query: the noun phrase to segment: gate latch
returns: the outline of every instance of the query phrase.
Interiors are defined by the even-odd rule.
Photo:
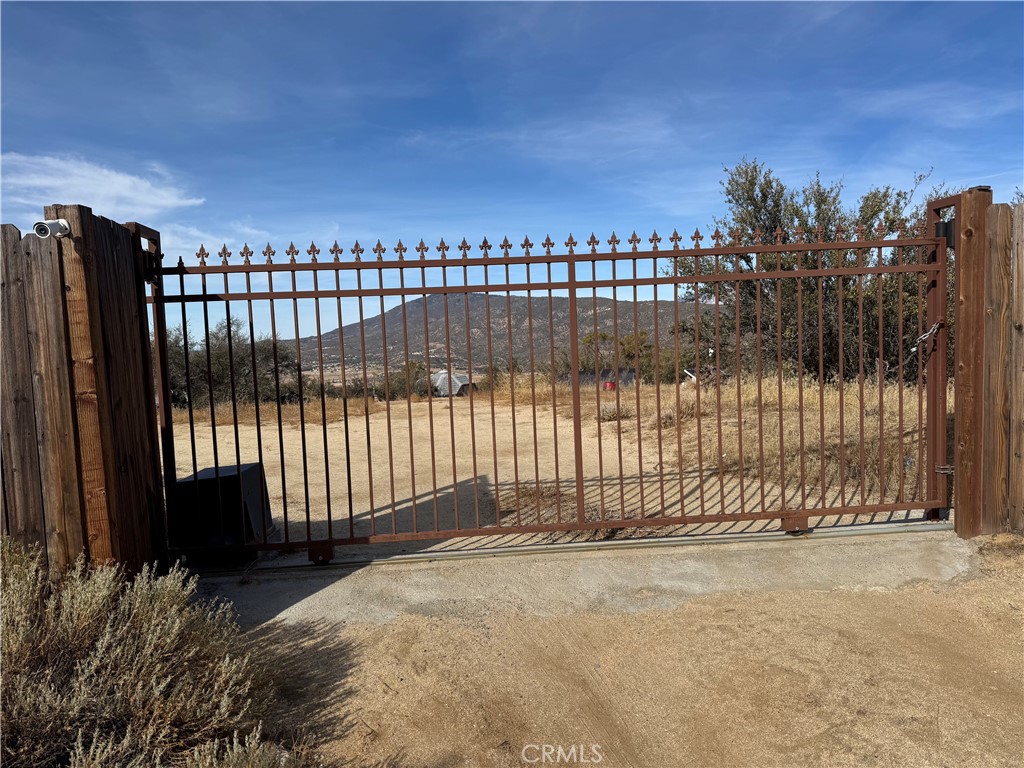
[[[954,475],[954,468],[950,465],[936,465],[935,470],[936,474],[945,475]]]
[[[919,347],[930,339],[935,334],[936,334],[942,325],[942,321],[937,321],[932,327],[916,339],[914,346],[911,348],[910,353],[912,354],[916,353]]]

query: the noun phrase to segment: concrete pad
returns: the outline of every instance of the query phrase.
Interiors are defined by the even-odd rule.
[[[356,569],[312,566],[286,571],[204,576],[202,592],[232,600],[245,627],[277,619],[284,622],[388,623],[403,615],[479,618],[498,611],[535,616],[557,616],[581,612],[622,614],[671,609],[696,597],[725,592],[830,591],[890,590],[917,582],[946,582],[968,575],[978,566],[975,546],[946,531],[829,537],[822,535],[733,543],[645,548],[551,551],[539,554],[409,562],[385,561]]]

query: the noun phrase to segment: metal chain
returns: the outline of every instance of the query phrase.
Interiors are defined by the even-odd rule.
[[[918,349],[923,343],[927,341],[938,331],[942,324],[942,321],[937,321],[930,329],[917,338],[913,347],[911,348],[910,353],[912,354],[916,353]]]

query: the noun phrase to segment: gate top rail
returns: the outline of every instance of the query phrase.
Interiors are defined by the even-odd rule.
[[[639,246],[642,241],[634,232],[627,241],[628,248],[619,249],[621,242],[614,232],[607,241],[609,250],[597,250],[602,243],[592,234],[584,249],[577,250],[578,243],[571,234],[565,242],[566,253],[553,253],[554,242],[548,236],[542,244],[543,253],[531,253],[535,246],[527,237],[520,246],[523,255],[511,255],[512,245],[506,237],[498,248],[502,253],[490,253],[495,249],[486,238],[476,248],[482,255],[469,255],[473,248],[464,238],[457,248],[459,255],[447,255],[451,247],[443,239],[432,249],[421,240],[415,249],[419,257],[404,257],[409,249],[400,239],[391,250],[398,256],[384,258],[389,249],[378,240],[372,250],[376,258],[362,258],[366,250],[357,240],[348,251],[354,257],[342,259],[346,251],[336,240],[330,249],[331,259],[318,260],[321,250],[313,241],[305,251],[309,260],[299,260],[300,250],[291,242],[285,253],[287,261],[273,261],[278,252],[268,243],[262,254],[266,260],[253,259],[255,254],[246,243],[239,252],[243,263],[229,263],[233,253],[225,245],[213,255],[202,244],[197,254],[199,265],[186,265],[182,256],[174,266],[162,266],[157,273],[164,276],[268,272],[405,269],[564,263],[650,259],[670,259],[831,250],[862,251],[875,249],[937,245],[942,238],[928,236],[924,224],[913,230],[899,229],[887,240],[888,230],[869,231],[859,226],[853,239],[841,239],[848,233],[839,231],[835,240],[823,240],[821,229],[811,232],[796,230],[792,238],[777,229],[772,243],[763,242],[764,234],[756,231],[748,238],[734,230],[728,240],[717,230],[710,236],[714,247],[700,247],[704,237],[697,229],[689,238],[695,245],[691,248],[679,248],[682,237],[675,231],[669,238],[671,247],[659,248],[662,238],[655,232],[647,239],[651,247],[641,250]],[[208,263],[207,258],[220,257],[220,263]],[[431,250],[438,251],[439,256],[427,256]]]

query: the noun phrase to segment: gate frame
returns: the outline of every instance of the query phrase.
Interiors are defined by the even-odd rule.
[[[438,248],[442,257],[404,261],[400,252],[398,259],[384,260],[385,249],[378,241],[376,261],[360,262],[361,247],[355,243],[356,262],[317,262],[315,254],[320,252],[313,243],[307,252],[314,256],[310,262],[296,262],[294,257],[299,251],[292,245],[289,249],[291,262],[259,265],[246,257],[245,264],[229,264],[227,245],[220,252],[222,264],[207,264],[205,257],[211,255],[201,246],[199,267],[186,267],[180,258],[176,266],[158,268],[156,284],[163,278],[218,275],[283,271],[294,275],[299,272],[351,270],[418,269],[433,267],[555,263],[567,265],[568,273],[565,283],[557,282],[516,284],[452,285],[401,288],[314,289],[310,290],[254,291],[214,293],[171,295],[155,290],[151,298],[156,316],[166,316],[168,305],[201,302],[314,299],[319,300],[351,295],[360,299],[387,295],[468,294],[478,291],[489,292],[567,290],[571,315],[577,317],[577,289],[593,287],[693,283],[732,281],[709,272],[696,277],[678,274],[611,281],[577,279],[576,268],[580,261],[609,261],[688,257],[731,256],[742,252],[761,255],[797,250],[828,250],[837,246],[853,250],[913,246],[931,249],[919,262],[923,272],[934,272],[934,280],[929,282],[924,313],[929,326],[934,326],[932,344],[944,354],[930,354],[925,364],[928,422],[925,434],[927,494],[922,504],[884,503],[822,508],[789,509],[784,502],[781,510],[733,513],[646,517],[585,521],[583,493],[580,384],[577,376],[572,377],[574,457],[576,466],[577,512],[575,523],[502,525],[484,528],[460,527],[432,530],[361,536],[295,539],[281,543],[265,541],[232,548],[239,550],[285,550],[310,549],[310,557],[323,562],[328,547],[391,541],[437,540],[459,536],[476,536],[555,531],[589,530],[761,519],[779,519],[783,531],[807,531],[810,517],[924,509],[928,520],[947,516],[949,503],[948,484],[940,482],[939,475],[945,472],[946,434],[946,363],[947,255],[945,234],[924,232],[897,235],[894,240],[867,238],[843,240],[803,242],[803,248],[777,240],[774,245],[755,240],[755,244],[725,243],[716,231],[715,246],[701,249],[699,231],[694,236],[695,249],[680,249],[674,233],[672,249],[660,250],[652,237],[652,250],[639,251],[635,234],[631,239],[632,251],[617,250],[618,241],[613,232],[610,251],[598,253],[593,236],[590,253],[578,253],[570,246],[567,254],[552,255],[549,240],[544,254],[530,255],[528,238],[524,256],[509,256],[505,247],[503,258],[492,258],[482,246],[484,257],[467,256],[470,246],[463,241],[461,258],[446,259],[444,240]],[[571,364],[575,372],[579,370],[579,322],[570,324]],[[173,426],[168,417],[161,432],[168,466],[172,466]],[[821,276],[832,273],[831,268],[802,268],[786,276],[793,279]],[[875,273],[888,274],[884,267],[842,267],[837,274]],[[180,552],[215,551],[219,548],[191,547]],[[177,482],[176,475],[166,480],[169,489]],[[166,399],[166,381],[159,386]],[[167,356],[165,348],[157,357]]]

